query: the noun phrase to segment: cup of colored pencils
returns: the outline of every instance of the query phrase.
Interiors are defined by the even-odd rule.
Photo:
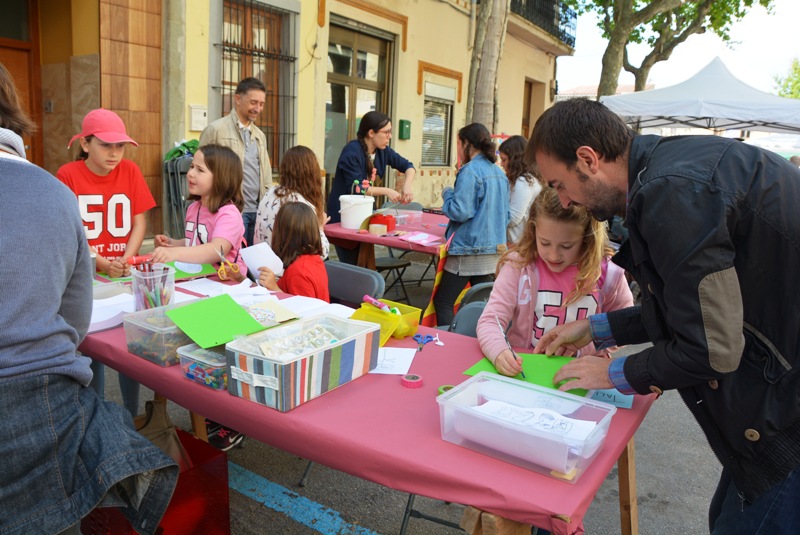
[[[136,311],[168,305],[174,302],[175,280],[175,272],[173,267],[163,264],[141,263],[131,268],[132,278],[132,292],[134,296]]]

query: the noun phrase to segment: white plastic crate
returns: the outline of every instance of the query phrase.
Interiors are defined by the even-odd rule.
[[[611,419],[617,408],[611,405],[487,372],[482,372],[436,398],[440,408],[441,435],[444,440],[570,483],[575,483],[599,452],[605,440]]]

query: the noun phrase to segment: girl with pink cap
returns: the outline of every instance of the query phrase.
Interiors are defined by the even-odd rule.
[[[56,176],[76,194],[86,235],[90,246],[96,253],[97,272],[104,272],[112,278],[126,276],[131,272],[126,258],[137,255],[145,235],[146,227],[145,213],[156,204],[139,168],[133,161],[123,158],[127,143],[139,145],[128,136],[122,119],[114,112],[101,108],[89,112],[83,119],[81,132],[70,140],[68,148],[78,139],[81,149],[76,161],[66,164],[59,169]]]
[[[123,158],[127,143],[139,145],[128,136],[122,119],[114,112],[101,108],[89,112],[83,119],[81,132],[69,140],[68,149],[78,138],[81,150],[76,161],[61,166],[56,175],[77,197],[85,233],[90,247],[96,254],[96,270],[114,278],[130,275],[130,266],[127,262],[128,257],[137,255],[144,238],[146,229],[145,212],[155,206],[155,201],[138,166],[130,160]],[[119,374],[119,382],[125,408],[134,416],[138,414],[139,384],[126,376]],[[102,399],[104,395],[104,366],[96,361],[91,364],[94,375],[91,385]]]

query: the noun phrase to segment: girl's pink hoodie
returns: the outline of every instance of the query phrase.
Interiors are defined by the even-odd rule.
[[[506,327],[509,319],[514,320],[507,334],[511,346],[518,349],[532,349],[532,335],[539,280],[535,261],[519,269],[515,263],[519,257],[513,252],[502,268],[492,288],[489,300],[477,325],[477,335],[483,354],[493,362],[499,353],[508,348],[494,316]],[[607,312],[633,306],[633,298],[622,269],[606,259],[603,263],[601,276],[598,282],[600,299],[597,312]],[[593,343],[580,350],[584,354],[592,354],[594,350]]]

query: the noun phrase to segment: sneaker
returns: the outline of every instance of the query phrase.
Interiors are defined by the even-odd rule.
[[[209,435],[208,439],[210,445],[222,451],[228,451],[242,442],[245,436],[241,433],[235,430],[221,425],[215,435]]]
[[[221,424],[214,421],[208,420],[210,419],[205,419],[206,433],[209,438],[214,434],[215,436],[222,426]]]

